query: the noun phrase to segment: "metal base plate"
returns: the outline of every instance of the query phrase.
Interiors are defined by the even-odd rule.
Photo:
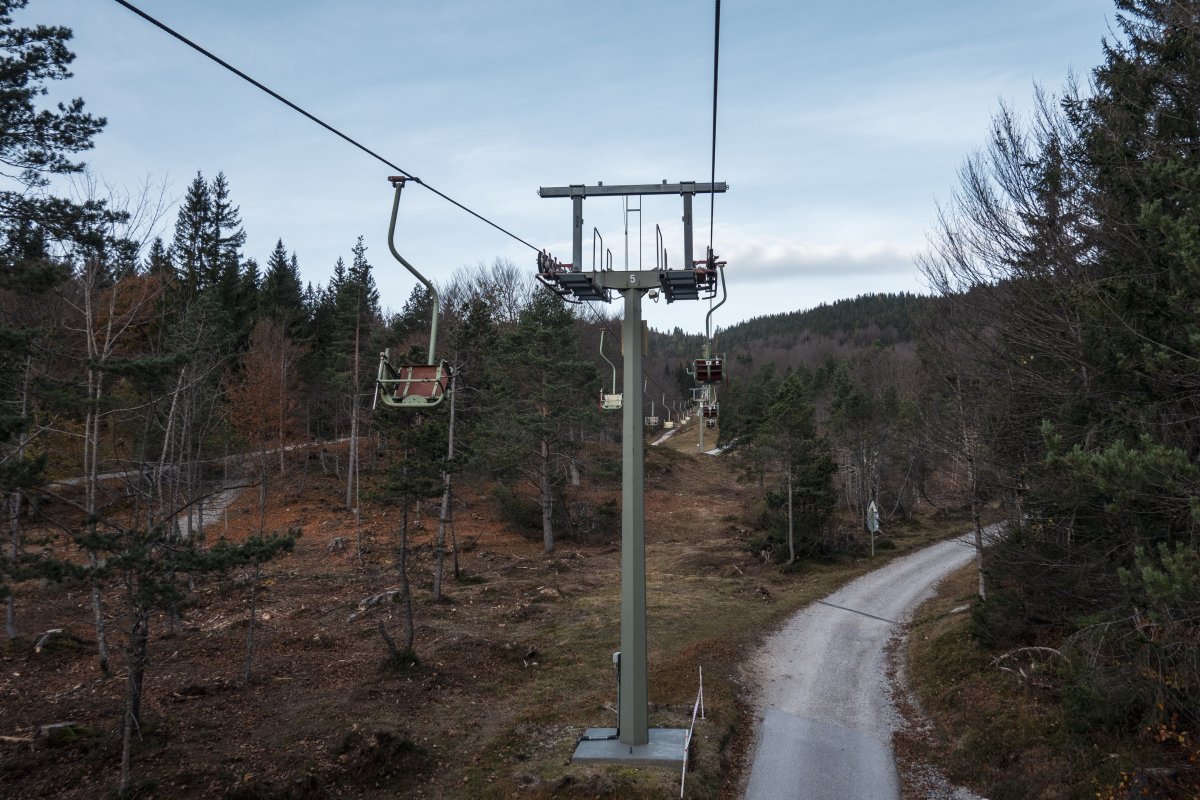
[[[603,764],[617,764],[637,766],[658,766],[680,768],[684,760],[684,748],[687,738],[687,729],[649,729],[648,743],[639,745],[627,745],[618,740],[603,738],[617,733],[615,728],[590,728],[585,731],[584,740],[579,742],[572,757],[572,762]]]

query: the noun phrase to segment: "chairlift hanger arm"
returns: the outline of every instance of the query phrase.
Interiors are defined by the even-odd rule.
[[[430,338],[427,359],[427,365],[434,365],[436,348],[439,309],[440,303],[436,288],[397,251],[394,240],[400,197],[407,178],[403,176],[390,176],[389,180],[395,189],[388,234],[388,243],[389,249],[395,259],[423,284],[431,296],[432,313]]]
[[[602,359],[608,363],[612,370],[612,394],[614,395],[618,394],[616,388],[616,368],[614,363],[605,355],[603,345],[605,332],[602,328],[600,334],[599,353]]]
[[[726,262],[716,262],[711,248],[709,248],[708,255],[708,265],[715,265],[719,272],[722,294],[722,299],[715,305],[710,308],[706,316],[706,356],[711,349],[712,338],[711,327],[712,314],[722,305],[727,301],[727,288],[723,269]]]

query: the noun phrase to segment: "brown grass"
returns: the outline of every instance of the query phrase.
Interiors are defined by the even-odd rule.
[[[970,613],[966,610],[976,599],[977,581],[974,565],[954,573],[938,587],[937,595],[921,607],[915,615],[907,648],[908,678],[931,725],[925,737],[908,732],[896,747],[915,759],[935,762],[952,781],[969,787],[992,800],[1022,800],[1032,798],[1087,800],[1099,796],[1098,789],[1119,782],[1123,770],[1132,772],[1132,765],[1154,763],[1162,757],[1152,752],[1148,739],[1072,730],[1066,721],[1052,676],[1040,677],[1026,668],[1026,675],[1001,670],[994,659],[1002,653],[986,651],[969,634]]]
[[[556,553],[543,557],[540,545],[499,525],[486,491],[465,491],[457,516],[458,537],[473,546],[461,555],[462,578],[446,577],[446,602],[431,602],[433,520],[426,511],[410,552],[416,609],[416,662],[383,669],[385,647],[375,628],[379,620],[400,634],[399,607],[384,605],[350,621],[360,599],[398,584],[395,572],[396,508],[367,505],[361,521],[365,560],[326,550],[336,536],[354,542],[353,520],[337,501],[341,491],[333,476],[311,475],[302,494],[294,476],[270,499],[268,529],[304,528],[295,553],[269,565],[260,602],[259,653],[251,686],[238,685],[249,596],[234,575],[202,584],[181,628],[169,637],[163,619],[153,621],[143,734],[135,758],[139,797],[359,798],[663,797],[679,791],[676,771],[574,766],[567,762],[583,727],[613,724],[611,655],[619,643],[619,549],[615,543],[561,543]],[[896,537],[897,548],[877,557],[784,572],[751,554],[743,514],[753,490],[737,485],[723,459],[654,447],[648,454],[647,520],[651,725],[685,727],[690,720],[700,666],[704,667],[707,719],[697,726],[687,792],[691,798],[734,797],[752,718],[740,680],[741,663],[760,637],[799,608],[853,577],[950,532],[949,526],[915,528]],[[90,798],[106,796],[117,780],[116,727],[124,689],[123,673],[104,681],[95,669],[93,647],[56,647],[34,654],[28,635],[6,646],[0,666],[0,736],[27,736],[43,724],[71,719],[90,732],[64,748],[51,750],[0,741],[0,780],[5,798]],[[19,585],[18,622],[26,633],[61,627],[92,641],[85,586]],[[256,522],[255,493],[249,490],[230,510],[229,537],[247,536]],[[105,595],[114,628],[120,627],[117,593]],[[616,487],[596,487],[595,497],[612,496]]]

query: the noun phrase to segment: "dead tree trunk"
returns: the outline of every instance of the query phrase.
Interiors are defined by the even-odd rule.
[[[259,536],[263,534],[265,526],[265,521],[267,494],[268,473],[267,456],[265,441],[260,443],[260,459],[258,505],[259,517],[257,529]]]
[[[793,492],[792,465],[789,460],[787,467],[787,502],[788,550],[789,554],[786,564],[790,566],[794,564],[796,556],[795,551],[793,504]]]
[[[449,465],[454,458],[456,401],[455,394],[457,376],[452,371],[450,389],[450,407],[448,433],[447,465],[442,474],[443,484],[443,492],[438,524],[436,544],[436,564],[433,589],[435,603],[442,600],[442,581],[444,569],[444,560],[447,522],[452,498],[452,477]]]
[[[122,746],[120,788],[122,794],[128,791],[132,778],[132,744],[134,733],[140,734],[140,708],[147,655],[148,629],[148,613],[143,609],[134,610],[129,634],[127,690],[122,737]]]
[[[19,518],[22,496],[20,490],[11,492],[9,499],[10,523],[10,558],[15,563],[19,555],[20,547],[20,522]],[[14,639],[18,633],[15,616],[15,598],[11,586],[7,593],[5,601],[6,609],[6,620],[5,625],[6,635],[9,640]]]
[[[21,534],[20,515],[23,499],[23,493],[18,488],[9,495],[10,525],[10,557],[15,565],[19,556],[21,545]],[[23,420],[27,418],[28,409],[29,383],[32,363],[31,356],[27,355],[23,367],[20,415]],[[6,598],[6,637],[11,640],[17,636],[15,613],[15,597],[10,586]],[[28,433],[23,429],[19,434],[16,455],[18,464],[24,460],[26,448],[29,440]]]
[[[262,565],[256,562],[251,580],[249,617],[247,627],[247,634],[246,653],[243,672],[243,685],[250,685],[254,652],[254,631],[256,620],[256,613],[257,591],[261,577]]]
[[[405,622],[406,628],[405,649],[408,653],[412,651],[415,637],[411,591],[407,571],[407,543],[409,516],[409,504],[405,501],[402,516],[400,536],[399,566],[401,585],[405,607]]]
[[[88,515],[88,533],[95,537],[97,526],[98,465],[99,419],[99,407],[102,394],[102,377],[98,370],[90,369],[88,373],[88,388],[89,402],[85,424],[84,458],[85,472],[85,508]],[[91,603],[97,642],[98,665],[104,677],[111,677],[111,671],[101,588],[97,575],[99,563],[94,550],[89,550],[88,555],[90,574]]]
[[[974,530],[975,550],[978,578],[978,593],[981,600],[987,600],[984,566],[984,546],[978,486],[978,478],[975,460],[975,448],[974,438],[966,421],[965,406],[961,382],[956,380],[957,397],[961,428],[962,445],[967,467],[967,479]]]
[[[541,506],[544,549],[545,554],[553,553],[555,547],[552,516],[552,503],[549,443],[543,439],[540,444],[540,457],[537,464],[539,496]]]
[[[357,476],[358,450],[359,385],[360,350],[359,346],[361,313],[356,317],[355,334],[355,345],[351,407],[351,428],[349,448],[349,458],[345,499],[345,505],[348,511],[353,508],[353,486]]]

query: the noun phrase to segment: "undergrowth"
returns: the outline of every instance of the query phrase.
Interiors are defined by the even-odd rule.
[[[1085,702],[1086,687],[1077,680],[1071,663],[1056,649],[1034,645],[1006,650],[971,633],[979,625],[974,565],[953,574],[915,615],[908,646],[908,677],[936,731],[935,755],[948,778],[995,800],[1023,800],[1036,797],[1069,800],[1123,800],[1134,797],[1179,800],[1200,798],[1200,750],[1193,732],[1179,729],[1177,719],[1130,726],[1126,709],[1099,709]],[[975,607],[974,614],[963,613],[966,607]]]

